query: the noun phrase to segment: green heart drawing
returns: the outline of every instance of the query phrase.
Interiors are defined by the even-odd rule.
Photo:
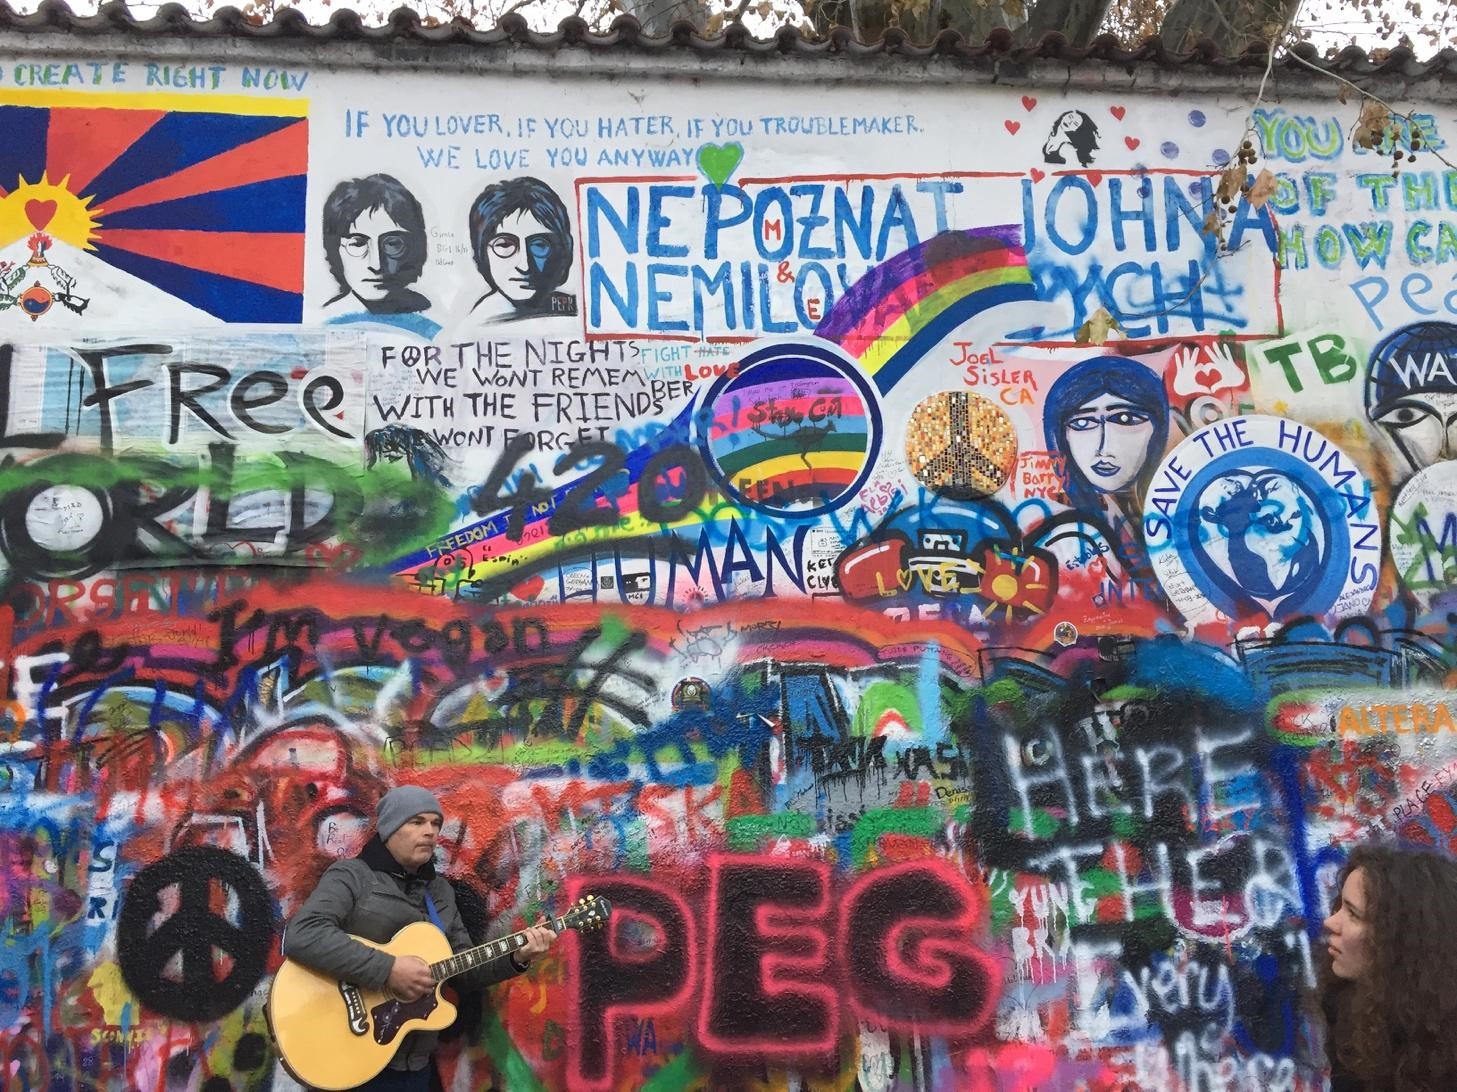
[[[702,145],[697,151],[697,164],[701,172],[712,182],[720,188],[727,182],[744,157],[744,148],[739,142],[731,142],[723,145],[709,144]]]

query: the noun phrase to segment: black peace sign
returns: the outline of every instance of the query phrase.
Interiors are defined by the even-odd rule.
[[[245,1000],[265,973],[272,932],[271,900],[262,877],[244,857],[212,846],[184,847],[141,870],[132,880],[123,899],[117,933],[118,960],[124,981],[144,1006],[163,1015],[191,1022],[218,1019]],[[223,895],[236,897],[237,925],[213,909],[213,893],[220,887]],[[159,896],[174,885],[178,889],[177,910],[153,929],[154,918],[165,909]],[[232,966],[221,980],[215,974],[214,948],[231,957]],[[180,960],[180,976],[168,972],[168,965]]]

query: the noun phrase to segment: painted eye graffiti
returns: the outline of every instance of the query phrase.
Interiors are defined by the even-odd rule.
[[[490,240],[488,245],[493,255],[502,258],[510,258],[517,254],[521,245],[519,238],[513,235],[503,233],[493,236]]]
[[[381,236],[379,242],[379,249],[382,256],[389,259],[396,260],[404,256],[409,246],[408,238],[402,231]]]
[[[1114,425],[1126,427],[1139,425],[1151,421],[1150,415],[1141,411],[1131,410],[1119,410],[1108,415],[1107,422]]]
[[[1405,402],[1399,403],[1377,416],[1378,423],[1384,426],[1406,429],[1436,418],[1436,413],[1431,407],[1418,403]]]

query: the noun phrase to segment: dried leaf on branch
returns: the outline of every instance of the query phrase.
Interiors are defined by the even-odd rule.
[[[1248,177],[1248,170],[1244,163],[1236,162],[1229,165],[1221,172],[1216,193],[1216,202],[1227,204],[1231,204],[1238,200]]]
[[[1392,122],[1391,112],[1383,103],[1365,96],[1352,139],[1357,146],[1369,149],[1380,145],[1385,139]]]
[[[1275,175],[1267,169],[1262,169],[1250,187],[1246,195],[1246,199],[1250,207],[1256,209],[1262,208],[1274,194],[1278,185]]]
[[[1116,330],[1121,333],[1121,328],[1111,314],[1106,309],[1099,307],[1077,331],[1075,337],[1076,343],[1082,345],[1102,345],[1106,343],[1112,331]]]

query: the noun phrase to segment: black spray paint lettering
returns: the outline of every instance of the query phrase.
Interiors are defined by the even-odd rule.
[[[240,434],[275,436],[294,431],[293,412],[294,405],[313,426],[328,435],[345,441],[359,438],[346,413],[342,422],[337,415],[346,402],[346,388],[340,377],[320,371],[286,373],[264,366],[241,372],[216,364],[169,359],[158,362],[163,377],[112,382],[107,364],[114,358],[144,356],[169,357],[175,352],[170,345],[158,343],[135,343],[96,348],[78,348],[66,350],[87,366],[92,390],[81,399],[81,408],[96,410],[98,432],[103,453],[115,451],[118,403],[129,396],[160,385],[164,393],[165,443],[178,445],[189,428],[203,427],[211,438],[237,439]],[[0,347],[0,364],[8,374],[11,346]],[[150,405],[156,393],[141,396]]]
[[[279,499],[284,522],[271,526],[246,521],[235,509],[236,450],[231,443],[208,444],[209,471],[205,476],[163,459],[128,457],[123,460],[65,452],[47,456],[25,467],[29,481],[0,497],[0,552],[21,574],[40,579],[85,577],[120,563],[148,560],[205,560],[214,556],[205,546],[233,542],[267,544],[286,554],[329,539],[356,519],[363,506],[362,494],[335,465],[299,452],[280,451],[271,495]],[[74,526],[67,525],[68,540],[60,541],[49,535],[38,538],[36,512],[53,515],[52,509],[74,503],[79,510]],[[194,503],[204,480],[208,483],[205,506],[199,511]],[[327,484],[328,506],[320,510],[318,499]],[[254,503],[260,491],[252,489]]]
[[[625,494],[626,455],[616,445],[605,441],[586,441],[575,445],[556,461],[552,472],[559,476],[589,463],[587,473],[560,491],[541,486],[532,470],[517,467],[535,445],[532,435],[514,435],[471,502],[476,513],[485,516],[504,509],[508,511],[507,538],[520,542],[527,522],[547,515],[547,533],[557,536],[590,527],[615,525],[622,517],[617,499]],[[651,456],[643,465],[632,486],[636,493],[638,513],[646,520],[666,525],[685,516],[701,503],[708,493],[708,472],[697,452],[686,444],[668,444]],[[513,473],[519,475],[511,492],[505,491]]]

